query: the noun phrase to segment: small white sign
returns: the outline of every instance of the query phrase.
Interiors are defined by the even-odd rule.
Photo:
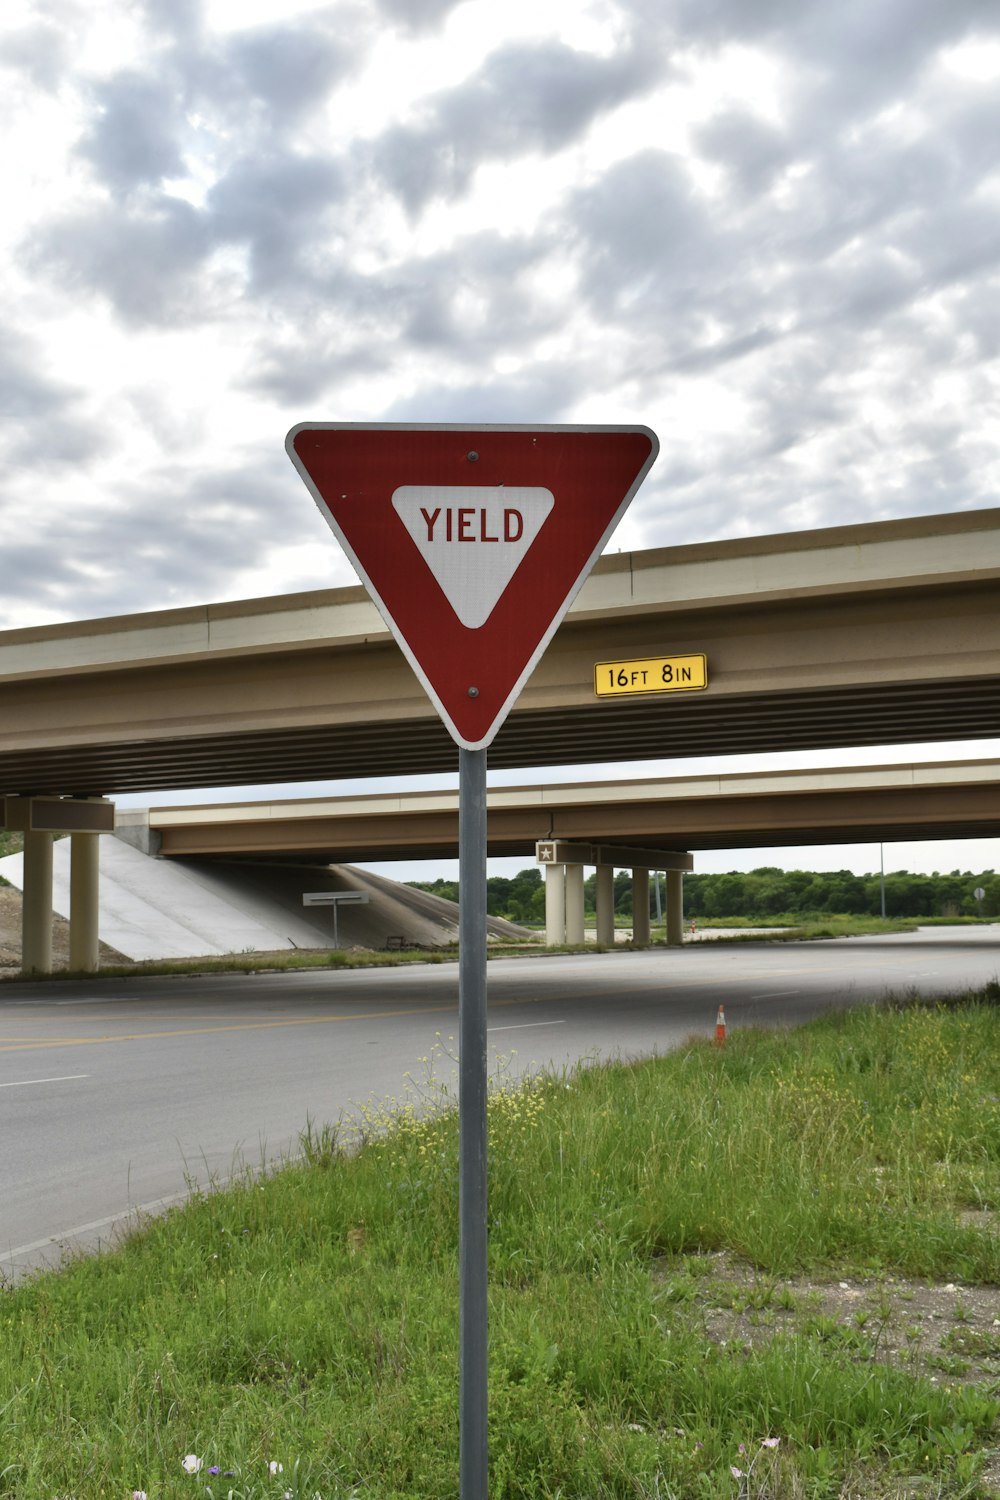
[[[554,507],[554,496],[548,488],[491,486],[401,486],[392,495],[393,506],[461,623],[468,629],[478,629],[487,621]]]
[[[303,905],[307,907],[318,906],[337,906],[345,904],[367,904],[370,899],[369,894],[357,892],[337,892],[326,891],[314,893],[303,893]]]

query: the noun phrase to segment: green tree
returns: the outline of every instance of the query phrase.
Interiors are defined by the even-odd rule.
[[[412,888],[433,894],[454,902],[458,902],[458,880],[448,880],[441,877],[431,882],[408,881],[404,883]]]
[[[633,912],[633,897],[632,874],[630,870],[622,870],[615,873],[613,882],[614,900],[614,910],[617,915],[631,917]]]
[[[506,917],[510,906],[510,893],[513,882],[510,878],[495,876],[487,878],[486,885],[487,914]]]
[[[982,908],[983,916],[995,916],[1000,915],[1000,875],[993,875],[988,878],[984,877],[982,881],[982,887],[985,893]]]
[[[545,913],[544,883],[541,870],[535,866],[521,871],[512,879],[506,915],[512,920],[519,923],[544,923]]]

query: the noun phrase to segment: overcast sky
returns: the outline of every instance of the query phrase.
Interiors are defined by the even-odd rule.
[[[0,628],[347,583],[354,578],[282,448],[285,431],[298,420],[644,422],[659,434],[662,454],[612,545],[641,547],[994,505],[1000,483],[996,364],[1000,330],[1000,7],[991,0],[470,0],[4,0],[0,25],[0,278],[0,532],[3,558]]]

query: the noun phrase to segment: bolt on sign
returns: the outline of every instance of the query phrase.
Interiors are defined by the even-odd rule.
[[[300,423],[287,435],[286,450],[456,742],[468,750],[489,745],[655,458],[659,445],[653,432],[642,426],[449,426]]]

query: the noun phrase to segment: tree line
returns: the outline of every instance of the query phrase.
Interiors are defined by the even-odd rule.
[[[883,907],[881,874],[856,875],[849,871],[813,872],[764,866],[749,872],[689,874],[684,877],[684,912],[686,920],[740,918],[763,920],[786,915],[800,917],[835,914],[879,916]],[[903,870],[884,875],[885,912],[887,917],[1000,916],[1000,876],[993,871],[916,874]],[[544,924],[544,885],[541,869],[532,866],[511,877],[490,876],[487,881],[487,912],[525,925]],[[616,916],[632,917],[632,873],[622,870],[614,875],[614,901]],[[458,901],[458,880],[439,879],[432,882],[407,882],[414,887]],[[650,915],[654,920],[665,907],[665,878],[650,879]],[[585,912],[594,913],[596,903],[596,874],[591,874],[584,883]],[[976,888],[984,891],[982,902],[975,899]]]
[[[882,881],[879,873],[857,875],[845,870],[829,872],[786,871],[764,865],[750,872],[685,876],[685,911],[687,916],[711,918],[734,917],[764,918],[787,914],[804,917],[814,914],[881,915],[882,906]],[[901,870],[884,875],[885,913],[887,917],[955,916],[1000,915],[1000,877],[991,870],[979,873],[958,871],[920,875]],[[975,889],[984,890],[982,903],[975,901]]]

